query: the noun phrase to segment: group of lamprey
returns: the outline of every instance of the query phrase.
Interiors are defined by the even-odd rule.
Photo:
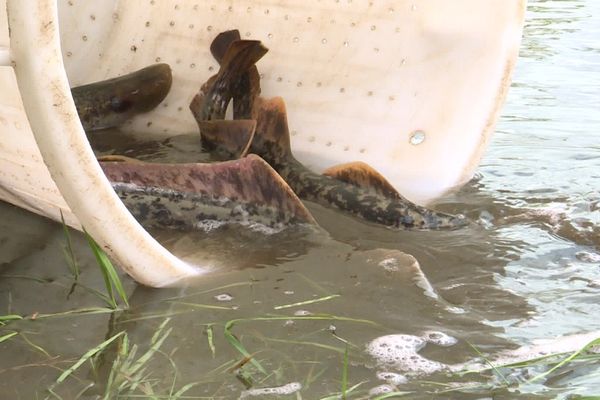
[[[313,172],[294,158],[291,148],[285,103],[280,97],[266,99],[260,96],[260,75],[255,63],[269,51],[258,40],[241,40],[237,29],[218,34],[210,46],[211,53],[220,66],[218,72],[204,83],[190,104],[190,109],[199,127],[202,151],[209,152],[214,163],[162,163],[142,161],[126,157],[99,157],[101,166],[116,192],[136,219],[147,228],[190,230],[202,226],[202,222],[213,220],[236,223],[256,223],[272,227],[280,227],[296,224],[316,224],[315,219],[300,199],[321,204],[376,224],[398,229],[454,229],[468,224],[464,217],[435,212],[414,204],[401,196],[383,176],[363,162],[353,162],[329,168],[321,174]],[[166,64],[156,64],[124,76],[73,88],[72,93],[84,129],[88,132],[118,126],[136,114],[151,111],[167,96],[172,83],[171,68]],[[233,117],[229,119],[226,114],[232,101]]]

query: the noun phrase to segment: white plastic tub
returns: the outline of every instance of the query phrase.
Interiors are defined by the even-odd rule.
[[[218,67],[209,52],[209,44],[217,33],[237,27],[244,37],[262,40],[271,51],[259,62],[264,96],[281,96],[287,101],[293,149],[300,160],[318,171],[335,164],[363,160],[381,172],[408,198],[424,205],[470,179],[489,140],[508,88],[519,46],[526,0],[328,0],[188,1],[144,0],[100,1],[0,0],[0,65],[0,120],[0,198],[58,221],[61,210],[70,226],[85,227],[118,263],[139,282],[156,287],[171,284],[184,277],[205,272],[209,266],[188,266],[159,246],[128,213],[101,172],[79,122],[68,87],[127,73],[159,61],[171,64],[174,75],[173,87],[163,106],[133,121],[132,128],[171,135],[197,131],[187,106],[197,89]],[[3,11],[7,2],[8,18]]]

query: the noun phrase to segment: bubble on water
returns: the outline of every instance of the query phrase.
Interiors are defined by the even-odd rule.
[[[380,385],[373,388],[369,390],[369,395],[371,396],[375,396],[387,394],[392,392],[396,389],[394,387],[390,385],[384,384],[385,385]]]
[[[208,233],[225,225],[225,221],[209,220],[204,220],[194,224],[195,228],[204,232]]]
[[[416,375],[423,375],[446,369],[447,365],[434,361],[430,360],[417,353],[427,344],[426,340],[418,336],[403,334],[393,334],[380,337],[375,339],[368,344],[366,350],[381,366],[391,367],[400,372],[404,372]]]
[[[378,372],[376,375],[377,379],[385,381],[389,384],[395,386],[404,384],[408,382],[408,379],[403,375],[398,373],[382,371],[383,372]]]
[[[295,317],[296,316],[308,316],[313,314],[310,311],[306,310],[298,310],[294,312]]]
[[[274,226],[269,226],[259,223],[241,223],[241,225],[247,225],[248,229],[254,232],[260,233],[267,236],[273,235],[279,233],[285,229],[285,225],[281,224],[278,224]]]
[[[241,393],[239,399],[244,399],[248,397],[252,397],[270,395],[276,396],[287,395],[292,394],[300,390],[302,387],[301,383],[297,382],[293,382],[282,386],[277,387],[259,388],[255,388],[244,391]]]
[[[425,331],[424,336],[425,340],[429,342],[440,346],[447,347],[455,345],[458,341],[457,339],[442,332],[436,331]]]
[[[226,302],[232,301],[234,298],[230,294],[224,293],[214,296],[214,297],[217,301]]]

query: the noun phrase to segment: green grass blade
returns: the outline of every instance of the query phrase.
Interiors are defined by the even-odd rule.
[[[282,343],[298,345],[310,346],[319,348],[336,352],[343,355],[345,350],[342,348],[332,346],[316,342],[302,341],[291,340],[270,338],[267,337],[262,339],[264,340],[274,342],[278,342]]]
[[[72,366],[63,372],[56,381],[51,387],[50,390],[54,388],[57,385],[61,383],[66,379],[78,368],[87,361],[93,356],[102,351],[118,338],[122,336],[127,332],[121,331],[110,338],[101,343],[97,346],[89,350]]]
[[[67,262],[75,281],[77,281],[79,277],[80,273],[80,268],[74,253],[73,248],[72,242],[68,227],[64,219],[64,216],[61,209],[60,213],[63,231],[66,241],[66,248],[63,249]]]
[[[129,307],[127,295],[123,287],[122,283],[116,270],[112,263],[106,254],[88,233],[84,230],[85,235],[89,245],[102,271],[108,293],[115,308],[117,307],[116,299],[113,290],[113,286],[126,306]]]
[[[342,386],[341,391],[343,400],[346,400],[347,396],[348,384],[348,345],[346,344],[343,358],[342,373],[342,382],[341,380]]]
[[[21,334],[21,338],[29,345],[36,350],[40,352],[49,358],[53,357],[44,349],[41,346],[37,345],[28,339],[27,336],[22,333]]]
[[[477,347],[468,341],[467,340],[467,344],[481,357],[482,357],[486,364],[490,366],[495,373],[503,380],[506,385],[510,384],[508,380],[506,378],[496,366],[481,353]]]
[[[17,333],[19,332],[13,332],[8,334],[7,334],[3,336],[0,336],[0,343],[1,343],[8,340],[13,337],[19,334]]]
[[[40,314],[26,318],[32,320],[36,320],[48,318],[63,317],[75,315],[91,315],[108,313],[112,313],[120,309],[116,309],[101,307],[89,307],[87,308],[75,309],[62,312],[45,314]]]
[[[11,315],[0,315],[0,322],[10,321],[17,320],[22,320],[23,318],[22,316],[13,314],[9,314]]]
[[[229,310],[227,311],[235,310],[235,308],[223,306],[221,306],[206,304],[193,303],[176,301],[170,301],[170,303],[175,304],[187,306],[193,308],[205,309],[224,310]]]
[[[386,399],[393,398],[403,397],[413,393],[414,392],[396,391],[394,392],[387,393],[377,397],[373,398],[373,400],[382,400]]]
[[[553,372],[567,364],[575,359],[580,355],[587,350],[592,347],[600,344],[600,338],[597,338],[588,343],[580,349],[574,352],[570,355],[561,361],[552,368],[545,372],[534,377],[527,381],[527,383],[531,383],[541,379],[547,376]]]
[[[200,384],[200,382],[195,382],[187,384],[184,386],[172,396],[169,400],[179,400],[183,394],[189,390],[190,389]]]
[[[163,335],[163,331],[166,325],[171,319],[167,318],[161,324],[157,330],[154,334],[151,341],[151,346],[146,353],[139,358],[127,371],[127,375],[133,375],[139,371],[152,357],[158,350],[166,339],[170,334],[173,328],[169,328]]]
[[[243,345],[231,331],[236,322],[238,322],[241,320],[231,320],[226,323],[224,329],[224,335],[227,341],[240,353],[244,356],[248,358],[253,365],[261,372],[266,375],[268,374],[265,368],[247,351]]]
[[[213,359],[216,355],[216,348],[214,343],[214,339],[213,324],[209,324],[208,326],[207,324],[206,330],[208,345],[211,351]]]
[[[335,295],[331,295],[315,299],[289,304],[277,306],[274,307],[275,310],[279,310],[283,309],[312,304],[316,303],[330,300],[341,296],[337,294],[333,294]]]
[[[228,321],[225,325],[224,330],[224,335],[228,342],[239,352],[244,356],[249,358],[251,363],[261,372],[267,375],[267,373],[263,366],[247,351],[243,345],[232,332],[233,326],[238,323],[243,322],[294,320],[307,320],[318,321],[323,320],[332,321],[330,320],[360,323],[378,326],[378,324],[370,320],[358,319],[325,314],[314,314],[316,315],[304,316],[273,316],[236,319]]]

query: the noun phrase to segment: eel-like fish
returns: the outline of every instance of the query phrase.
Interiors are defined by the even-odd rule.
[[[232,99],[244,105],[240,113],[244,118],[248,101],[252,102],[250,115],[256,122],[256,128],[250,139],[251,143],[249,152],[259,155],[277,171],[300,198],[338,209],[372,222],[395,228],[446,229],[458,228],[467,224],[465,217],[436,212],[414,204],[403,197],[376,171],[365,163],[357,162],[329,169],[324,175],[315,173],[295,159],[291,150],[285,106],[281,98],[266,100],[259,97],[260,89],[256,87],[260,83],[251,77],[255,73],[248,66],[245,71],[237,69],[237,75],[231,74],[225,61],[243,49],[259,48],[255,41],[240,40],[239,33],[228,31],[217,36],[212,45],[213,55],[222,64],[219,72],[206,83],[190,105],[200,129],[203,145],[208,149],[217,149],[223,154],[236,154],[235,142],[228,138],[233,125],[242,120],[224,120],[226,107]],[[220,83],[227,77],[228,86]],[[220,131],[228,133],[220,136]],[[234,97],[232,88],[236,88]]]
[[[416,205],[403,197],[376,171],[364,163],[352,163],[346,166],[339,166],[326,171],[327,176],[315,173],[296,160],[292,154],[285,105],[282,99],[277,97],[267,100],[259,98],[255,106],[257,122],[256,131],[249,151],[263,157],[282,177],[300,198],[338,209],[360,217],[368,221],[395,228],[440,229],[451,229],[463,226],[467,223],[465,217],[436,212]]]
[[[260,224],[277,230],[291,224],[315,224],[313,217],[285,182],[266,162],[255,154],[236,160],[206,164],[166,164],[139,162],[101,162],[101,167],[124,203],[135,218],[145,227],[191,230],[201,228],[208,222],[216,221],[221,222],[247,224]]]
[[[71,91],[81,123],[87,132],[118,126],[135,115],[150,111],[156,107],[167,95],[171,87],[172,77],[170,66],[166,64],[155,64],[137,71],[111,79],[75,87]]]
[[[224,162],[185,164],[171,164],[149,163],[121,156],[111,156],[99,162],[112,186],[134,217],[145,227],[183,230],[202,229],[206,223],[215,221],[228,223],[257,224],[277,229],[293,224],[315,224],[314,218],[285,182],[266,162],[255,154],[244,158]],[[88,131],[117,126],[136,114],[149,111],[160,103],[168,93],[171,85],[171,70],[167,64],[157,64],[121,77],[73,88],[72,92],[83,126]],[[255,121],[236,121],[230,128],[232,140],[239,146],[236,157],[247,151],[256,125]],[[224,60],[225,70],[235,75],[238,69],[246,70],[252,63],[253,52],[241,52],[236,57]],[[221,81],[226,87],[229,81],[237,81],[226,76]],[[219,122],[215,120],[215,128],[219,128]]]

